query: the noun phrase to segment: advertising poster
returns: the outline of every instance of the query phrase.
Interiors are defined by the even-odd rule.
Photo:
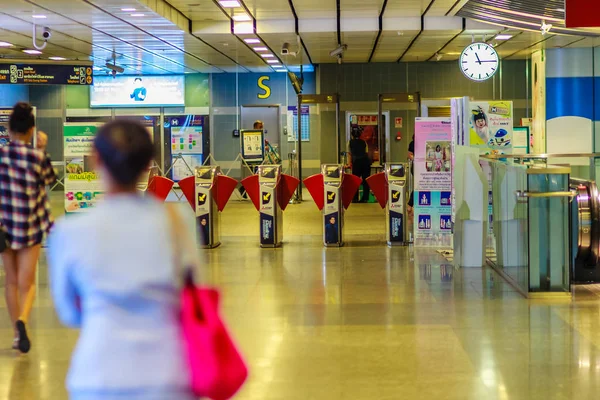
[[[65,173],[64,185],[65,191],[65,213],[77,213],[84,212],[88,209],[94,207],[99,200],[103,197],[103,189],[98,176],[92,164],[91,155],[96,132],[101,124],[65,124],[64,129],[64,151]]]
[[[176,106],[183,106],[185,102],[185,81],[184,76],[180,75],[170,76],[125,76],[121,75],[113,78],[112,76],[98,76],[94,78],[93,86],[90,87],[90,103],[91,107],[153,107]]]
[[[9,118],[13,108],[0,108],[0,147],[3,147],[9,143]]]
[[[481,148],[483,154],[509,154],[512,152],[513,130],[513,106],[511,101],[482,101],[482,102],[470,102],[470,146]]]
[[[415,245],[427,247],[447,247],[452,245],[452,129],[451,118],[417,118],[415,122],[415,180],[414,184],[415,188],[414,196],[415,212],[414,222],[415,230]]]

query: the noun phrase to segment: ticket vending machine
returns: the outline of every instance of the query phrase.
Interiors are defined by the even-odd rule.
[[[241,182],[260,215],[260,247],[272,248],[280,246],[283,240],[283,213],[295,191],[299,183],[297,178],[282,173],[281,165],[260,165],[257,169],[257,173],[245,179]]]
[[[233,192],[237,186],[238,181],[223,174],[219,166],[213,166],[207,165],[194,168],[194,175],[180,180],[179,185],[181,189],[195,213],[197,232],[197,242],[200,247],[207,248],[213,248],[217,247],[221,244],[220,237],[220,216]]]
[[[405,245],[409,243],[409,235],[407,211],[408,187],[408,178],[410,174],[408,163],[389,163],[385,164],[384,171],[378,174],[371,176],[367,180],[372,190],[380,205],[386,212],[386,241],[389,246],[398,245]]]
[[[362,182],[361,178],[353,175],[344,173],[344,166],[341,164],[325,164],[321,166],[321,173],[310,177],[306,178],[304,182],[316,205],[322,211],[323,217],[323,242],[326,247],[341,247],[344,243],[344,236],[343,232],[345,211],[351,203],[353,198]]]

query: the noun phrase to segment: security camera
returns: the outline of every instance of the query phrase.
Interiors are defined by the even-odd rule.
[[[116,73],[122,73],[124,72],[124,68],[121,67],[115,64],[114,64],[107,62],[105,65],[106,68],[110,70],[116,75]]]
[[[42,36],[44,39],[46,41],[50,39],[52,35],[52,31],[47,27],[46,27],[43,29]]]
[[[286,42],[287,43],[283,43],[281,50],[281,55],[289,55],[290,53],[290,44]]]
[[[331,57],[336,57],[343,54],[347,49],[347,45],[345,43],[344,45],[340,45],[340,46],[333,50],[329,53]]]

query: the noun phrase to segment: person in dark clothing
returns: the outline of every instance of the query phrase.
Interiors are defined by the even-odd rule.
[[[325,228],[325,241],[327,244],[331,244],[339,242],[338,241],[338,226],[335,215],[330,215],[327,221]]]
[[[371,161],[368,156],[368,147],[366,142],[360,138],[360,130],[357,128],[353,128],[352,135],[349,145],[349,150],[351,155],[352,167],[352,174],[360,177],[364,180],[362,181],[363,189],[362,198],[358,201],[358,192],[355,197],[355,201],[367,203],[369,199],[370,191],[369,186],[366,180],[370,175]]]
[[[413,133],[413,137],[408,147],[408,157],[409,161],[413,163],[411,170],[411,176],[414,177],[414,156],[415,151],[414,144],[414,135]],[[411,191],[410,196],[408,202],[408,212],[409,216],[412,216],[413,212],[414,204],[414,191]]]

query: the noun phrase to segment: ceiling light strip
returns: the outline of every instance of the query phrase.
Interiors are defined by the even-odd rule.
[[[388,0],[384,0],[382,6],[378,19],[379,29],[371,52],[367,62],[370,63],[376,51],[382,33],[383,27],[383,16],[385,12],[387,5]]]
[[[298,16],[296,12],[295,7],[293,3],[293,0],[288,0],[288,1],[290,8],[295,20],[295,32],[296,34],[300,39],[301,44],[306,55],[311,65],[313,65],[313,63],[312,59],[304,42],[299,32],[299,21]]]
[[[416,35],[402,54],[397,60],[397,63],[400,63],[402,59],[408,52],[410,50],[417,40],[422,34],[424,30],[424,20],[425,16],[432,6],[435,1],[436,0],[431,0],[427,8],[426,8],[421,16],[421,26],[420,30],[417,35]]]
[[[153,55],[157,57],[168,61],[179,66],[195,71],[199,73],[202,72],[186,66],[166,57],[154,52],[121,39],[113,35],[76,20],[63,14],[59,13],[38,5],[29,0],[22,0],[30,4],[46,10],[64,18],[76,24],[89,28],[90,30],[98,32],[106,36],[121,42],[132,47],[142,51]],[[142,62],[146,64],[155,68],[163,70],[167,72],[174,73],[174,72],[158,66],[154,64],[145,63],[142,59]],[[64,33],[61,33],[64,35],[80,41],[86,43],[90,43],[83,40]],[[102,46],[92,44],[92,46],[96,46],[102,48]],[[112,49],[103,48],[105,49],[112,52]],[[131,57],[127,56],[127,58],[136,59]]]
[[[520,35],[524,33],[522,31],[520,32],[514,33],[511,39],[505,40],[493,47],[496,49],[497,49],[502,46],[514,39]],[[510,29],[505,29],[500,33],[508,31]],[[491,44],[491,40],[489,40],[485,43]]]
[[[449,45],[458,37],[464,33],[466,29],[466,19],[462,17],[462,30],[453,37],[447,42],[437,51],[428,59],[425,61],[430,61],[439,54],[441,55],[441,52]]]

